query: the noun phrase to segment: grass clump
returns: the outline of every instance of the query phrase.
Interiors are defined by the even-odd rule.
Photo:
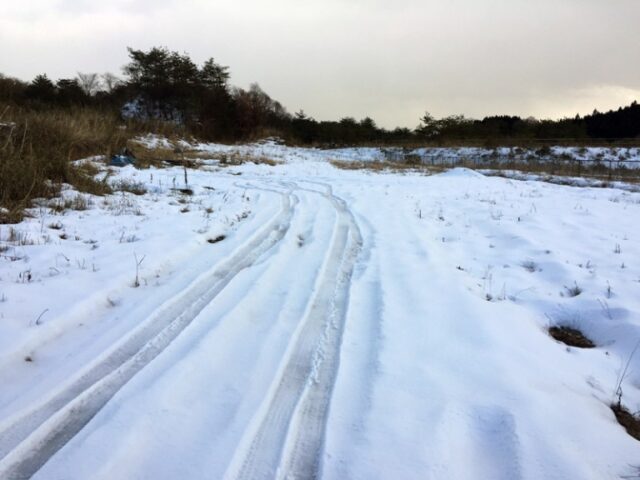
[[[148,192],[143,183],[131,180],[127,180],[123,179],[116,182],[112,185],[114,191],[124,192],[128,192],[138,196],[143,195]]]

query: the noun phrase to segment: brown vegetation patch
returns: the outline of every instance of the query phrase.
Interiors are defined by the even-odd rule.
[[[281,163],[269,157],[234,152],[228,155],[224,155],[219,158],[220,165],[225,165],[232,166],[241,165],[245,163],[263,164],[271,166],[275,166]]]
[[[415,166],[410,165],[398,162],[378,161],[371,161],[369,162],[357,161],[329,160],[329,163],[335,167],[344,170],[365,170],[377,172],[386,171],[397,171],[409,169],[415,170]]]
[[[549,335],[556,340],[566,344],[567,345],[579,348],[594,348],[596,345],[580,331],[574,328],[565,326],[553,326],[548,329]]]
[[[170,190],[177,192],[181,193],[181,194],[190,196],[194,194],[193,190],[189,188],[173,188]]]
[[[129,141],[127,147],[133,155],[136,161],[135,166],[143,169],[152,167],[161,168],[165,163],[173,160],[178,161],[178,157],[173,149],[160,147],[154,148],[149,148],[135,141]]]
[[[272,166],[280,165],[283,162],[263,155],[253,155],[249,153],[242,153],[237,151],[227,152],[205,152],[194,150],[192,151],[185,152],[185,157],[196,160],[217,160],[220,166],[237,166],[247,163],[262,164]]]
[[[450,169],[451,167],[443,165],[428,165],[414,160],[404,161],[369,161],[365,162],[361,161],[348,161],[332,159],[328,162],[335,167],[344,170],[363,170],[375,172],[411,172],[429,175],[442,172]]]
[[[615,415],[617,420],[625,429],[629,435],[640,441],[640,415],[632,413],[622,405],[617,403],[610,406]]]

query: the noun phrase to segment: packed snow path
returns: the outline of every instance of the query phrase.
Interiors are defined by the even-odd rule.
[[[487,178],[461,169],[432,177],[340,171],[323,162],[302,162],[271,168],[246,165],[221,174],[215,191],[241,192],[242,203],[250,197],[251,214],[240,213],[232,234],[211,244],[196,230],[200,243],[173,263],[164,283],[123,290],[122,299],[135,298],[134,305],[91,310],[82,330],[73,330],[76,311],[60,316],[61,328],[29,327],[42,336],[27,336],[0,359],[0,379],[10,387],[0,392],[0,479],[220,478],[237,479],[377,478],[490,479],[604,479],[636,474],[640,465],[640,445],[617,424],[608,404],[613,398],[617,375],[640,336],[639,279],[640,239],[634,226],[640,221],[640,194]],[[552,340],[544,329],[551,323],[578,326],[597,342],[598,349],[580,351]],[[624,384],[626,402],[633,408],[640,400],[640,363],[635,358]],[[210,194],[213,174],[201,171],[193,180],[197,193]],[[24,289],[38,285],[19,285],[9,292],[7,304]],[[584,291],[577,297],[566,294],[574,282]]]
[[[242,296],[259,297],[265,304],[265,312],[255,312],[257,319],[248,319],[245,332],[237,332],[238,345],[229,352],[229,363],[265,347],[241,340],[246,336],[262,341],[254,329],[263,328],[266,335],[276,325],[269,322],[283,315],[281,308],[287,308],[286,317],[299,316],[299,323],[290,332],[291,338],[271,386],[263,413],[256,417],[257,431],[249,437],[246,455],[241,449],[237,453],[240,471],[234,475],[240,478],[270,478],[278,471],[300,478],[318,470],[326,419],[337,367],[342,327],[346,310],[350,278],[361,242],[358,228],[343,201],[333,195],[329,186],[312,184],[317,190],[289,183],[275,186],[274,193],[282,196],[282,206],[277,215],[239,247],[234,253],[173,298],[163,303],[160,308],[95,364],[91,365],[74,381],[43,403],[5,424],[0,439],[3,478],[29,478],[92,419],[124,384],[168,347],[175,338],[201,314],[208,330],[224,330],[220,315],[214,315],[212,303],[225,288],[236,290],[236,284],[228,286],[237,275],[261,261],[269,266],[254,269],[252,282],[261,282],[265,291],[247,288],[246,283],[237,282],[237,291],[226,295],[237,295],[235,308],[243,309]],[[210,395],[211,385],[217,377],[212,375],[197,384],[203,397]],[[295,264],[306,264],[311,267],[307,281],[291,274],[300,270]],[[302,248],[309,237],[323,240],[311,252]],[[201,343],[200,333],[196,331],[183,335]],[[180,389],[179,383],[185,381],[180,374],[170,390]],[[319,224],[322,230],[313,228],[317,217],[330,220]],[[314,254],[310,262],[304,262],[300,257]],[[247,184],[246,189],[269,190]],[[274,295],[283,297],[268,306]],[[304,208],[297,208],[302,196]],[[290,233],[292,224],[296,227],[296,234]],[[298,281],[304,288],[290,284]],[[231,315],[226,322],[235,322]]]

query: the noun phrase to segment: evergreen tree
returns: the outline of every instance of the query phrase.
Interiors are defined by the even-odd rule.
[[[36,76],[26,89],[25,94],[28,99],[46,103],[54,101],[56,96],[56,87],[52,81],[48,78],[46,74],[43,74]]]
[[[57,97],[56,99],[58,103],[69,106],[70,105],[77,105],[85,103],[87,101],[88,97],[77,79],[59,79],[56,83]]]
[[[228,80],[230,76],[227,67],[216,64],[213,58],[209,58],[203,65],[200,71],[200,80],[203,86],[209,89],[218,90],[227,90],[228,86]]]
[[[436,138],[439,134],[439,130],[437,121],[427,110],[420,120],[420,125],[416,128],[416,132],[420,135],[428,139]]]

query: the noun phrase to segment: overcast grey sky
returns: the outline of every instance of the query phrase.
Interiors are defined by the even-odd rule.
[[[254,81],[292,112],[302,109],[317,120],[371,116],[381,125],[415,127],[425,109],[438,117],[456,113],[478,118],[491,113],[554,118],[614,108],[640,98],[640,0],[238,0],[0,0],[0,72],[27,80],[44,71],[52,78],[75,76],[76,72],[120,72],[127,59],[126,46],[144,50],[157,45],[189,54],[199,63],[210,57],[231,68],[232,84],[245,88]]]

